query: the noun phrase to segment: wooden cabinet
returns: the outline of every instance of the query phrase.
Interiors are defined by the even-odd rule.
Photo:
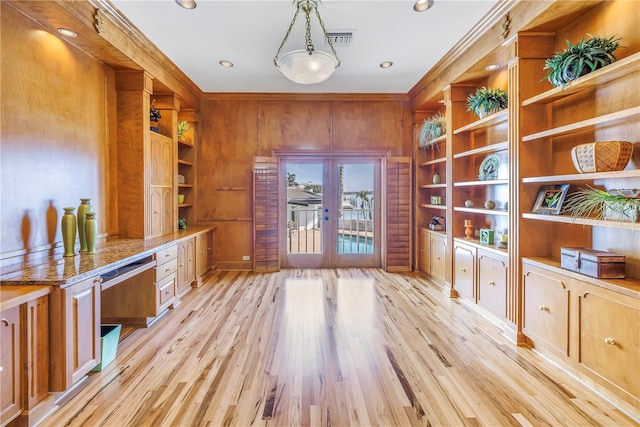
[[[195,244],[195,237],[178,243],[177,248],[177,261],[178,265],[177,270],[177,294],[180,296],[187,292],[190,288],[195,279],[196,275],[195,269],[196,267],[196,261],[195,257],[196,253]]]
[[[56,289],[50,296],[50,383],[51,391],[66,391],[85,375],[100,362],[100,311],[101,281],[99,277],[94,277],[62,289]]]
[[[475,285],[476,269],[476,247],[462,243],[458,239],[454,239],[454,267],[453,279],[454,289],[460,297],[476,302],[476,289]]]
[[[173,304],[177,294],[177,283],[178,261],[177,257],[178,253],[177,245],[173,245],[165,249],[156,253],[156,261],[157,265],[155,269],[156,293],[155,316],[159,315]]]
[[[52,401],[49,391],[49,317],[48,306],[50,287],[44,286],[2,286],[0,290],[0,300],[3,306],[0,315],[0,393],[0,425],[5,425],[15,419],[16,425],[34,425],[51,409],[51,405],[45,405],[44,400]]]
[[[173,232],[177,228],[176,201],[174,188],[176,175],[175,144],[174,136],[179,102],[172,96],[156,96],[156,106],[162,110],[162,124],[159,133],[150,130],[149,112],[153,90],[153,82],[151,76],[142,71],[117,71],[116,75],[118,136],[117,141],[117,169],[118,195],[117,212],[119,235],[125,238],[153,238]]]
[[[569,334],[570,294],[569,283],[566,277],[544,269],[525,263],[523,267],[523,315],[522,330],[524,334],[533,340],[538,348],[545,347],[554,352],[565,357],[569,357]]]
[[[0,390],[0,421],[2,425],[16,417],[23,411],[22,386],[22,367],[23,359],[21,355],[21,325],[20,306],[16,306],[0,312],[0,343],[2,350],[0,353],[0,365],[1,369],[0,374],[1,385]]]
[[[636,292],[629,293],[618,287],[621,280],[594,280],[560,268],[559,263],[551,264],[545,258],[523,259],[523,332],[532,346],[592,380],[597,384],[619,396],[636,407],[640,407],[640,378],[635,367],[640,366],[640,295]]]
[[[420,235],[418,247],[419,247],[419,269],[439,284],[444,285],[446,280],[445,275],[446,269],[447,243],[445,234],[424,228],[419,229]]]
[[[508,260],[506,255],[498,254],[481,249],[478,249],[477,257],[478,261],[478,304],[501,318],[505,319],[507,311],[507,292]]]
[[[204,277],[214,267],[214,255],[213,250],[214,234],[213,230],[200,234],[195,238],[196,258],[196,272],[197,286],[202,285]]]

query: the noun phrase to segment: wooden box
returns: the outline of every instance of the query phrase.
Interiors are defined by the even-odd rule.
[[[594,278],[613,279],[620,279],[625,278],[625,256],[602,251],[579,247],[561,247],[561,267],[565,269],[583,274]]]

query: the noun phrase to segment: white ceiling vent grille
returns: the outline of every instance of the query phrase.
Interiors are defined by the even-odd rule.
[[[328,37],[331,41],[334,47],[348,47],[351,45],[353,37],[353,31],[343,31],[335,32],[328,31]],[[325,38],[324,46],[328,46],[329,44]]]

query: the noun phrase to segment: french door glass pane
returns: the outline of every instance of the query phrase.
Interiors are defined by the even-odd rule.
[[[287,254],[323,254],[323,238],[322,234],[323,212],[323,163],[286,163],[287,195],[286,248]]]
[[[338,201],[339,210],[338,215],[338,229],[337,250],[338,254],[374,254],[375,225],[374,194],[374,163],[340,163],[338,167],[338,184],[339,188]]]

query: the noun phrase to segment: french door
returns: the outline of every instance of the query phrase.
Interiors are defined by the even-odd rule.
[[[285,268],[372,267],[380,267],[381,263],[381,208],[380,181],[381,159],[373,157],[339,156],[288,156],[280,159],[281,195],[280,230],[281,266]]]

